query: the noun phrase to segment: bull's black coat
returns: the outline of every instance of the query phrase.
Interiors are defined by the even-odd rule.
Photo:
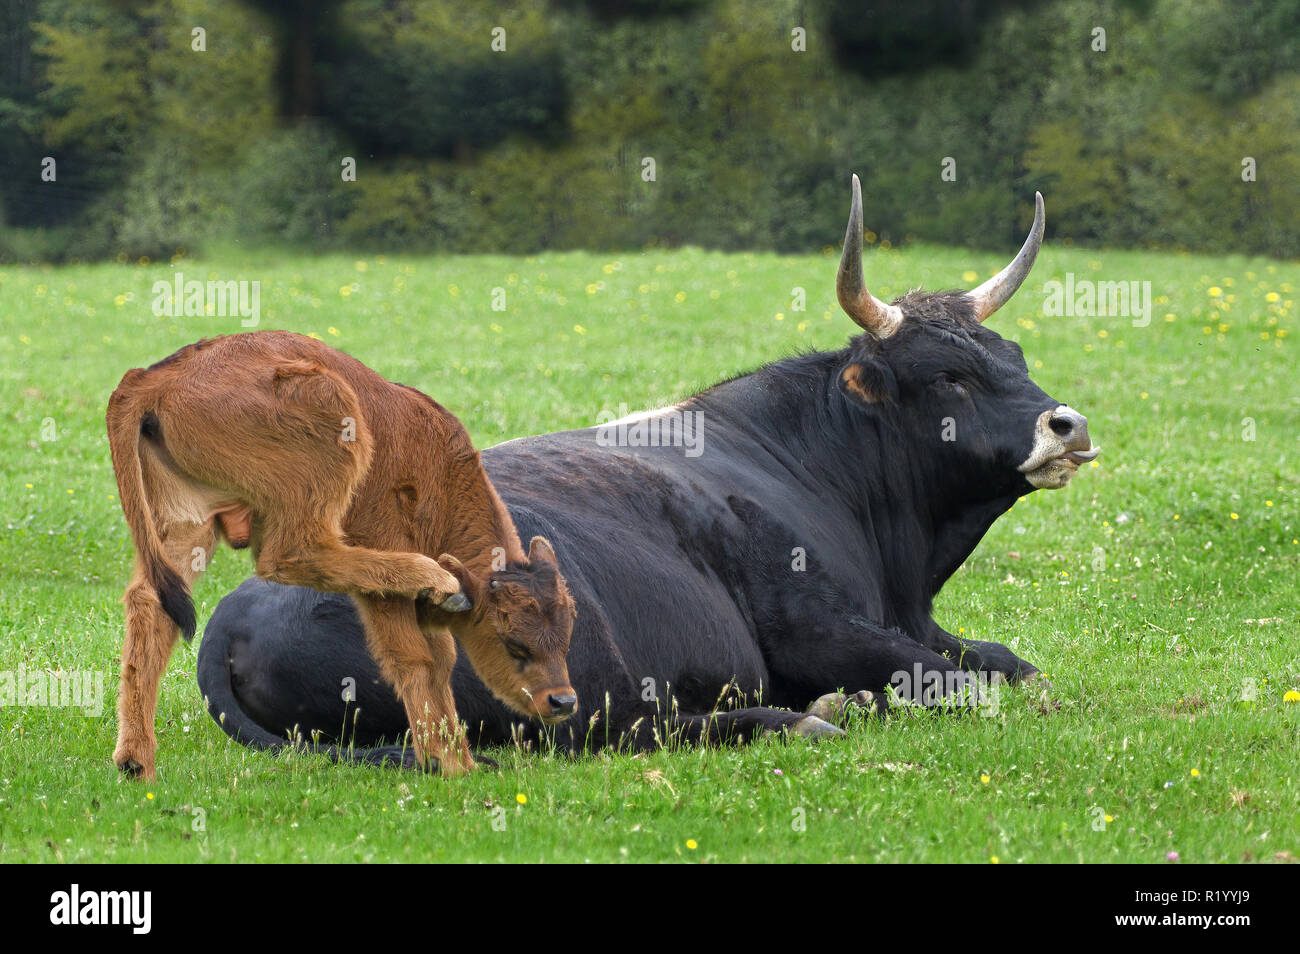
[[[1000,514],[1033,488],[1016,467],[1029,458],[1037,421],[1057,404],[1030,380],[1020,348],[978,323],[964,294],[911,294],[898,301],[907,319],[890,338],[856,335],[843,350],[781,360],[689,398],[678,409],[703,414],[703,453],[689,458],[680,447],[602,446],[595,428],[518,439],[483,452],[484,464],[525,538],[540,533],[553,542],[578,611],[568,662],[581,714],[558,728],[560,742],[599,746],[625,735],[651,745],[652,724],[670,691],[681,714],[709,714],[728,683],[770,706],[798,709],[837,688],[881,690],[899,671],[981,670],[1018,679],[1037,671],[1001,644],[957,639],[931,618],[932,599]],[[212,712],[232,735],[252,745],[276,745],[292,727],[338,739],[345,720],[357,746],[401,735],[407,720],[367,654],[358,624],[347,598],[250,579],[220,603],[207,628],[199,659],[199,680]],[[506,740],[517,719],[491,697],[466,665],[456,666],[456,706],[476,745]],[[677,720],[686,737],[792,724],[796,716],[750,708],[712,728],[704,718]],[[344,710],[343,689],[354,679],[361,714]],[[806,567],[797,571],[796,547],[805,555]]]

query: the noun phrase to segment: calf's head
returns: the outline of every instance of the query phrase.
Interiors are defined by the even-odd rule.
[[[1015,293],[1030,271],[1044,236],[1044,204],[1038,193],[1033,228],[1017,256],[1000,273],[969,292],[908,293],[889,305],[873,297],[864,285],[862,267],[862,206],[859,179],[854,175],[852,208],[836,288],[842,307],[866,333],[852,340],[850,359],[840,373],[839,389],[853,402],[879,416],[882,427],[891,428],[898,439],[925,445],[927,452],[908,456],[934,471],[923,476],[977,494],[997,495],[1035,488],[1062,488],[1074,477],[1080,463],[1095,458],[1101,449],[1092,446],[1085,416],[1049,396],[1030,379],[1021,348],[984,326],[983,322]]]
[[[450,554],[440,555],[438,563],[457,577],[472,606],[464,613],[443,613],[438,617],[453,633],[477,674],[498,699],[518,713],[556,724],[577,712],[578,700],[568,676],[566,661],[576,610],[558,568],[553,548],[543,536],[533,537],[526,561],[511,561],[503,568],[479,576]]]

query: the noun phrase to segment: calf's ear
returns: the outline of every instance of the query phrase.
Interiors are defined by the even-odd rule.
[[[444,569],[456,577],[461,586],[462,591],[473,599],[477,600],[477,594],[480,587],[480,582],[477,577],[454,556],[450,554],[444,553],[438,557],[436,562]]]
[[[557,560],[553,547],[545,537],[539,535],[532,538],[529,545],[528,557],[530,564],[539,560],[551,563],[552,565],[556,564]]]
[[[850,400],[860,404],[879,404],[896,397],[896,384],[891,371],[880,362],[871,358],[851,362],[842,369],[838,381],[839,388]]]

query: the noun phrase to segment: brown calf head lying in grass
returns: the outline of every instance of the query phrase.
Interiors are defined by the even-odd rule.
[[[407,709],[416,757],[454,775],[474,765],[457,724],[450,679],[458,641],[492,693],[519,713],[557,722],[577,710],[565,662],[575,612],[549,542],[536,536],[526,552],[460,421],[423,393],[384,380],[358,361],[311,338],[272,330],[199,341],[146,370],[130,370],[111,397],[106,418],[121,503],[136,546],[136,569],[125,595],[127,636],[123,649],[116,764],[127,774],[154,777],[154,721],[159,682],[179,630],[192,637],[196,620],[188,587],[206,566],[218,538],[252,550],[258,574],[270,580],[350,594],[361,613],[369,649]]]

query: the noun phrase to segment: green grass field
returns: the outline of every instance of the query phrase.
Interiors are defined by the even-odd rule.
[[[940,596],[936,616],[952,631],[1002,641],[1051,675],[1051,699],[1027,690],[1005,692],[997,719],[899,715],[823,744],[763,741],[747,748],[582,758],[497,752],[502,769],[451,782],[392,770],[334,767],[318,756],[274,758],[235,746],[206,715],[193,675],[198,640],[174,653],[159,705],[159,781],[123,782],[112,765],[122,591],[131,570],[131,544],[116,498],[102,416],[119,377],[200,337],[240,330],[238,317],[155,318],[151,285],[180,269],[188,278],[261,281],[261,326],[315,334],[391,378],[424,390],[461,417],[481,448],[520,435],[593,424],[601,410],[650,408],[799,349],[840,347],[855,328],[834,303],[835,257],[662,252],[615,257],[321,258],[230,251],[196,262],[0,268],[0,401],[5,421],[0,556],[0,669],[102,673],[102,711],[6,703],[0,711],[0,861],[759,861],[1162,862],[1174,851],[1186,862],[1291,861],[1300,855],[1300,700],[1296,629],[1300,599],[1298,262],[1047,247],[1031,280],[991,324],[1022,343],[1038,384],[1086,414],[1103,455],[1065,491],[1033,493],[1001,520]],[[887,300],[911,287],[963,287],[994,272],[1007,256],[933,247],[868,251],[865,271],[872,291]],[[1070,272],[1079,279],[1151,281],[1156,303],[1149,327],[1119,317],[1043,317],[1042,283]],[[195,591],[201,627],[219,599],[252,570],[248,555],[223,549]],[[807,289],[806,311],[791,308],[794,287]],[[505,311],[492,310],[493,288],[505,289]]]

